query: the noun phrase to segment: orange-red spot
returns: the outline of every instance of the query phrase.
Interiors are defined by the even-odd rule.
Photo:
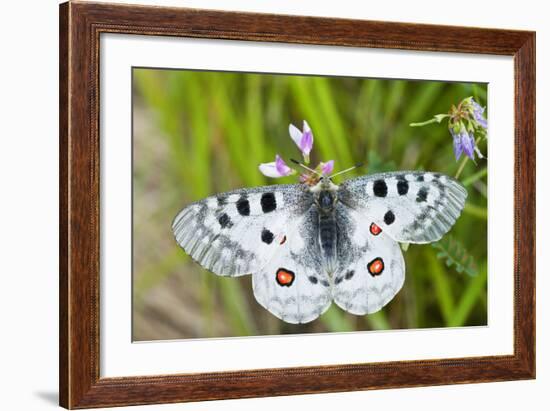
[[[382,230],[379,226],[374,223],[373,222],[370,226],[370,230],[371,234],[375,236],[379,235],[382,231]]]
[[[372,276],[376,276],[381,274],[384,269],[384,263],[382,259],[378,257],[371,261],[367,266],[369,272]]]
[[[286,242],[287,238],[286,235],[284,235],[280,242],[280,245],[282,245]]]
[[[291,286],[294,280],[295,276],[294,272],[291,271],[283,268],[279,268],[276,273],[276,279],[277,283],[281,286],[287,286],[287,287]]]

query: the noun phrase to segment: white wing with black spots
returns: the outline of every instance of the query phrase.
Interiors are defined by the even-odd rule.
[[[267,186],[249,189],[244,189],[216,195],[194,203],[184,208],[173,221],[172,228],[176,241],[200,265],[216,274],[226,276],[237,276],[251,273],[261,268],[278,249],[278,244],[285,239],[294,219],[305,213],[312,205],[312,195],[301,185],[287,185]]]
[[[365,176],[349,180],[341,184],[338,192],[340,201],[344,204],[372,220],[388,235],[398,242],[427,243],[439,240],[454,224],[462,211],[468,193],[461,184],[450,177],[437,173],[413,171],[400,172],[384,173]]]
[[[338,268],[333,277],[333,298],[335,303],[344,310],[356,315],[363,315],[373,313],[379,310],[389,303],[402,287],[405,279],[405,264],[401,250],[398,243],[360,213],[341,204],[336,209],[336,217],[339,228],[346,228],[339,230],[338,245]]]
[[[316,208],[312,206],[308,212],[292,222],[293,228],[285,243],[279,246],[279,250],[265,266],[252,274],[254,296],[259,303],[277,317],[288,323],[306,323],[314,320],[327,310],[331,303],[331,281],[323,267],[318,239],[318,216]]]

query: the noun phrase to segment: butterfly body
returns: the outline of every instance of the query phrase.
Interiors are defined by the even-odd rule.
[[[306,323],[318,317],[334,302],[348,312],[359,315],[376,312],[389,302],[402,287],[405,276],[405,264],[398,242],[426,243],[438,240],[451,228],[462,210],[467,194],[465,189],[451,177],[429,172],[405,171],[364,176],[348,180],[337,186],[327,177],[323,177],[315,184],[277,185],[238,190],[210,197],[187,206],[176,216],[172,227],[176,240],[191,257],[205,268],[219,275],[230,276],[252,274],[253,290],[257,301],[277,317],[289,323]]]
[[[322,254],[323,265],[330,277],[333,273],[337,259],[337,225],[335,211],[338,199],[337,194],[338,186],[334,185],[328,177],[322,177],[320,181],[315,186],[310,189],[314,197],[314,203],[317,209],[318,217],[318,233],[319,243]]]

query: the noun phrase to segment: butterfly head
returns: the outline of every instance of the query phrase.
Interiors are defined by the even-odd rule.
[[[319,178],[319,182],[310,188],[310,192],[314,195],[314,200],[317,206],[321,212],[328,212],[332,211],[337,201],[337,196],[338,186],[334,184],[328,176],[323,176]]]

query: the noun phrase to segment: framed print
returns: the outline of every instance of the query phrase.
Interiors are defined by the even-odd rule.
[[[535,378],[535,36],[534,32],[245,13],[216,12],[192,9],[71,2],[60,5],[60,404],[69,409],[524,379]]]

